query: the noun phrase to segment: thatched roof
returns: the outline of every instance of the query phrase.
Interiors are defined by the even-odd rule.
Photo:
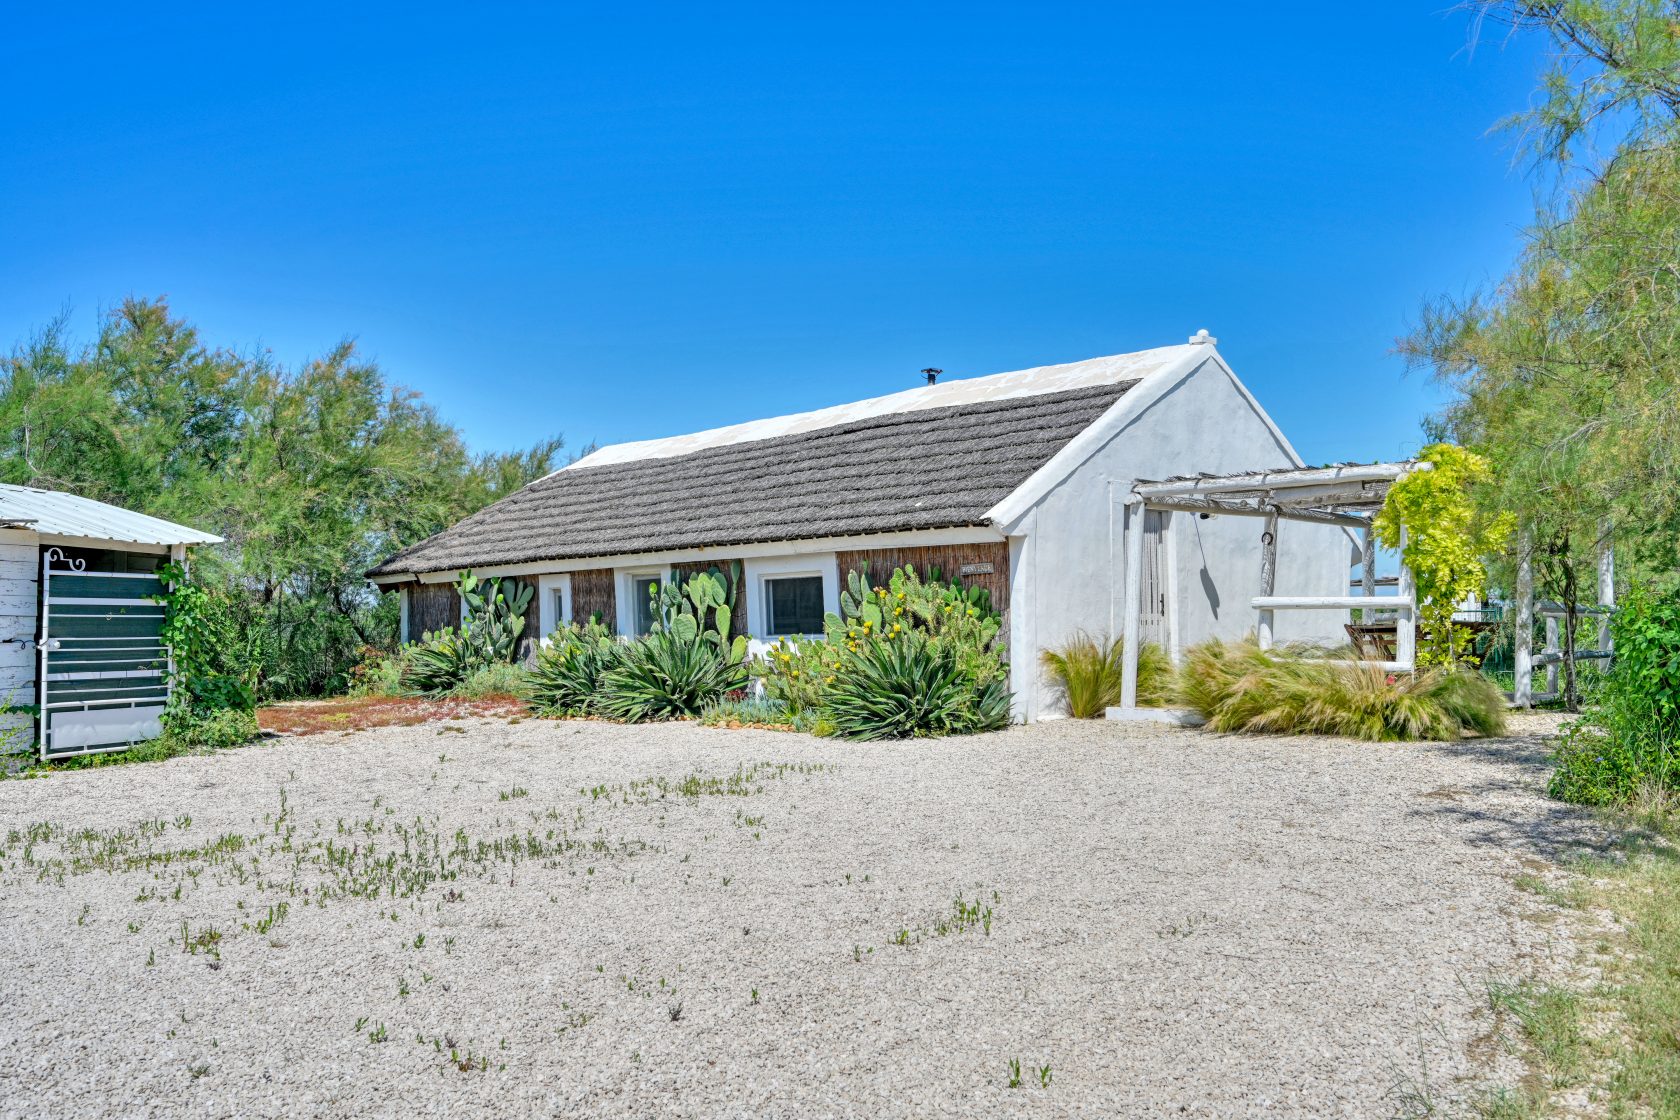
[[[446,571],[472,567],[824,537],[982,525],[991,509],[1118,400],[1136,379],[1051,392],[879,415],[796,434],[713,446],[692,452],[590,466],[587,460],[546,477],[379,564],[369,576]]]

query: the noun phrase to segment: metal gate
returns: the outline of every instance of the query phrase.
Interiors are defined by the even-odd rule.
[[[164,585],[156,573],[87,572],[85,560],[71,559],[55,546],[42,555],[39,651],[40,756],[43,760],[119,749],[160,735],[170,687],[170,654],[161,637],[165,607],[153,597],[163,595]]]

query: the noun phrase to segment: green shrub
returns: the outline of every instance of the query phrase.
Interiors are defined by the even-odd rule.
[[[795,641],[782,638],[776,642],[754,666],[754,672],[764,683],[766,694],[770,699],[783,704],[793,713],[820,712],[825,701],[827,684],[839,662],[839,649],[826,640],[802,639]]]
[[[837,736],[861,741],[969,733],[1000,729],[1010,722],[1010,694],[999,679],[978,686],[957,649],[921,636],[896,640],[868,640],[846,653],[830,687],[825,710]]]
[[[157,741],[163,750],[179,748],[183,751],[195,748],[222,749],[244,745],[258,738],[261,734],[255,714],[251,711],[230,708],[184,719],[170,719],[166,721],[164,735]],[[144,750],[144,744],[132,750]]]
[[[1083,719],[1103,718],[1107,708],[1121,705],[1123,673],[1123,639],[1099,640],[1081,631],[1059,648],[1041,651],[1041,662],[1067,706],[1070,717]],[[1174,695],[1174,670],[1165,652],[1152,643],[1140,645],[1137,672],[1137,699],[1141,706],[1157,706],[1169,703]]]
[[[401,688],[408,692],[434,696],[446,694],[459,685],[484,664],[470,641],[452,627],[438,632],[424,634],[421,641],[405,649],[401,669]]]
[[[1658,596],[1635,589],[1624,600],[1609,623],[1616,656],[1609,671],[1602,676],[1591,694],[1591,705],[1583,716],[1565,727],[1549,787],[1550,795],[1569,802],[1594,805],[1627,805],[1645,788],[1680,790],[1680,771],[1675,754],[1680,745],[1680,593]]]
[[[1505,698],[1491,681],[1472,670],[1429,670],[1407,675],[1389,673],[1376,666],[1338,664],[1292,649],[1263,651],[1250,639],[1231,643],[1209,641],[1189,650],[1180,681],[1180,696],[1216,730],[1285,734],[1326,734],[1374,741],[1453,740],[1468,732],[1491,735],[1504,731]]]
[[[624,645],[613,662],[599,676],[595,709],[608,716],[632,722],[696,717],[705,705],[747,685],[748,670],[729,645],[712,640],[706,631],[691,636],[658,629],[639,640]]]
[[[726,696],[705,705],[701,713],[701,722],[708,726],[758,725],[762,726],[796,728],[798,721],[786,703],[773,699],[755,699],[748,697]]]
[[[527,692],[529,673],[520,665],[502,662],[496,662],[476,668],[447,695],[453,697],[467,699],[480,699],[489,697],[524,696]]]
[[[603,624],[592,622],[584,626],[571,625],[555,632],[547,645],[538,652],[526,686],[526,696],[540,713],[555,715],[578,715],[591,711],[599,693],[601,675],[620,658],[625,646],[616,640]]]

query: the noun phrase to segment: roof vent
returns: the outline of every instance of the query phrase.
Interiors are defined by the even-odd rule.
[[[1217,338],[1210,335],[1209,331],[1205,329],[1201,329],[1188,339],[1188,344],[1195,345],[1213,345],[1217,344]]]
[[[943,371],[941,368],[925,368],[920,371],[926,378],[927,385],[931,386],[935,385],[938,377]]]

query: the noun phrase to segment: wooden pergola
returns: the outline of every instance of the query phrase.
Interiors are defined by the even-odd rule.
[[[1256,629],[1260,648],[1272,648],[1275,612],[1282,610],[1380,610],[1394,612],[1396,627],[1394,658],[1369,662],[1400,673],[1415,669],[1415,589],[1412,575],[1402,561],[1396,595],[1378,597],[1371,519],[1382,506],[1393,483],[1411,471],[1432,469],[1428,463],[1409,461],[1286,469],[1220,476],[1206,475],[1135,483],[1128,503],[1123,626],[1123,681],[1121,714],[1137,711],[1137,673],[1145,510],[1256,518],[1260,520],[1260,593],[1250,601],[1257,614]],[[1357,595],[1275,596],[1278,531],[1283,520],[1337,526],[1361,533],[1361,593]]]

